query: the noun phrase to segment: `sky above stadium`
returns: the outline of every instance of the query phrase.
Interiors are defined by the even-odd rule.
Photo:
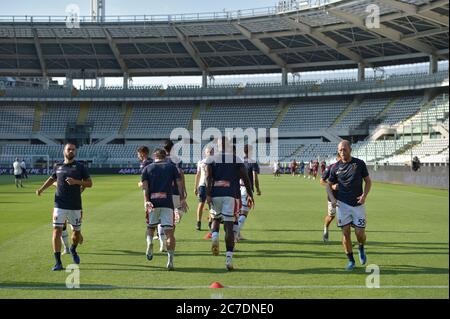
[[[210,0],[128,0],[106,0],[106,15],[110,15],[114,16],[118,15],[169,14],[186,13],[211,12],[232,11],[253,8],[258,8],[272,6],[276,4],[277,0],[228,0],[224,1]],[[0,0],[1,15],[57,15],[62,16],[66,15],[65,8],[71,4],[76,4],[80,9],[80,15],[90,15],[90,0],[62,0],[22,0],[18,1]]]

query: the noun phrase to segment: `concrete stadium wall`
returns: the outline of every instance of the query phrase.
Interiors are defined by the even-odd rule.
[[[422,186],[443,189],[449,189],[449,166],[429,166],[421,167],[419,171],[416,172],[412,171],[410,167],[406,166],[381,166],[375,171],[373,167],[369,167],[369,173],[373,181],[389,183]]]
[[[379,166],[377,170],[374,170],[373,166],[368,166],[369,173],[373,181],[396,184],[412,185],[443,189],[449,189],[449,166],[422,166],[420,170],[416,172],[412,171],[410,167],[406,166]],[[272,174],[272,167],[264,165],[260,167],[262,174]],[[290,173],[287,169],[286,173]]]

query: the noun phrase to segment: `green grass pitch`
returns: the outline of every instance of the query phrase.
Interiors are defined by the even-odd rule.
[[[78,250],[81,258],[80,271],[81,289],[65,289],[67,272],[50,272],[54,262],[51,246],[51,213],[53,205],[53,189],[49,189],[39,199],[33,191],[45,180],[45,176],[34,176],[25,182],[25,189],[16,189],[11,176],[0,176],[0,298],[430,298],[449,298],[449,220],[448,191],[375,183],[367,201],[368,226],[367,231],[368,240],[367,244],[368,264],[379,265],[381,288],[366,288],[367,269],[359,265],[353,272],[345,272],[346,258],[342,251],[340,232],[333,221],[329,244],[322,243],[322,223],[326,208],[325,189],[316,182],[286,175],[278,179],[268,176],[261,176],[262,197],[256,197],[256,208],[251,212],[243,233],[249,239],[238,244],[234,256],[235,272],[226,272],[225,265],[223,234],[221,229],[221,255],[217,257],[211,255],[209,242],[203,239],[206,231],[195,231],[195,212],[197,201],[193,193],[193,176],[187,176],[190,210],[177,227],[176,235],[175,272],[165,270],[166,256],[157,252],[152,262],[147,261],[144,253],[146,245],[144,235],[145,229],[142,194],[137,188],[138,176],[93,176],[94,187],[83,194],[84,206],[84,243]],[[225,289],[212,289],[207,287],[215,280],[225,285]],[[71,263],[70,255],[63,257],[64,267]],[[203,229],[208,225],[204,220]]]

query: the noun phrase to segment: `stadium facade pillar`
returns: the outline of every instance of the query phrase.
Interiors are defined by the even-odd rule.
[[[43,87],[44,89],[48,89],[49,87],[49,77],[46,75],[44,75],[43,80]]]
[[[70,76],[66,76],[66,84],[68,88],[72,88],[73,86],[73,80]]]
[[[288,85],[288,72],[286,68],[282,68],[282,83],[281,83],[283,86]]]
[[[429,72],[429,74],[434,74],[438,72],[438,60],[437,56],[433,55],[430,55]]]
[[[123,87],[124,89],[128,89],[128,83],[129,77],[128,73],[124,72],[126,73],[123,73]]]
[[[202,88],[206,88],[208,85],[207,81],[208,75],[209,74],[205,71],[202,71]]]
[[[357,77],[358,81],[364,81],[365,79],[365,65],[362,63],[358,63],[358,73]]]

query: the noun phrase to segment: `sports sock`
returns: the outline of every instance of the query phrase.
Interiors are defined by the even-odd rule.
[[[239,224],[236,222],[237,223],[233,224],[233,230],[234,236],[236,239],[239,234],[240,228],[239,229]]]
[[[325,224],[324,226],[324,233],[327,233],[328,232],[328,228]]]
[[[226,253],[226,257],[230,257],[230,259],[233,255],[233,251],[227,251]]]
[[[167,252],[168,260],[169,264],[171,262],[173,262],[174,256],[174,252],[173,250],[168,250]]]
[[[148,247],[152,242],[153,240],[153,236],[147,235],[146,238],[147,243]]]
[[[238,220],[239,222],[239,230],[242,230],[243,227],[247,218],[245,215],[241,215]]]
[[[163,228],[160,223],[159,225],[158,223],[158,230],[160,245],[163,245],[165,243],[166,239],[165,233]]]
[[[218,241],[219,237],[219,232],[215,231],[216,232],[212,232],[212,241]]]
[[[70,246],[69,241],[68,231],[67,230],[63,230],[62,233],[62,237],[61,235],[63,245],[64,245],[65,250],[69,249]]]
[[[61,259],[61,253],[59,252],[54,252],[54,257],[57,264],[62,264]]]
[[[354,263],[355,261],[353,255],[353,253],[347,253],[347,256],[349,260],[350,261]]]

